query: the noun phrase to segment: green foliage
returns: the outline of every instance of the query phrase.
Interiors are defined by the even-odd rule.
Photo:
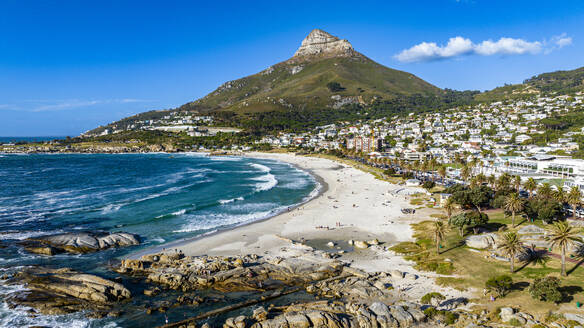
[[[424,304],[431,304],[432,300],[432,299],[443,300],[446,298],[441,294],[437,292],[431,292],[426,294],[421,298],[421,303]]]
[[[461,185],[455,185],[445,190],[446,193],[451,193],[453,201],[458,204],[466,208],[474,207],[478,209],[488,206],[490,201],[493,196],[493,191],[490,187],[486,186],[477,186],[469,189],[468,187]]]
[[[507,275],[502,275],[500,276],[493,277],[487,280],[485,284],[485,288],[489,291],[495,293],[499,297],[504,297],[511,290],[513,283],[512,278]]]
[[[535,279],[530,285],[528,289],[529,293],[533,298],[541,301],[559,303],[564,298],[560,289],[560,281],[558,278],[549,276]]]
[[[558,220],[562,218],[562,207],[560,203],[552,199],[533,198],[528,200],[525,206],[524,210],[527,215],[529,219],[537,220],[541,220],[547,223],[550,223]]]
[[[396,173],[395,169],[393,168],[389,168],[385,170],[384,169],[384,174],[390,176],[394,176]]]
[[[425,181],[422,185],[422,187],[426,189],[430,189],[434,187],[435,185],[436,184],[432,181],[428,180],[429,181]]]
[[[423,311],[424,313],[427,317],[432,319],[441,318],[443,323],[447,325],[453,325],[458,319],[458,315],[455,313],[449,311],[443,310],[438,310],[433,307],[428,307]]]
[[[333,81],[326,84],[327,88],[332,92],[339,92],[344,90],[345,88],[342,87],[340,83]]]
[[[503,195],[498,195],[500,196],[495,196],[489,203],[490,207],[495,208],[503,208],[507,196]]]
[[[462,235],[465,228],[470,227],[470,228],[475,227],[486,224],[488,222],[489,218],[487,214],[476,211],[468,211],[459,214],[450,218],[449,225],[453,226],[458,228]]]
[[[512,326],[518,327],[523,325],[522,324],[517,318],[511,318],[507,323]]]
[[[454,269],[454,265],[450,262],[444,262],[430,261],[427,260],[419,262],[416,266],[416,268],[423,271],[428,271],[435,272],[439,274],[449,275],[453,273]]]

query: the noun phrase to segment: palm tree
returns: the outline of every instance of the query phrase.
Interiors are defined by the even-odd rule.
[[[537,183],[534,178],[529,178],[524,184],[524,189],[528,191],[529,193],[529,195],[530,199],[533,195],[533,193],[537,188]]]
[[[548,183],[544,183],[544,184],[540,186],[537,190],[538,197],[541,198],[546,199],[551,198],[552,194],[553,196],[553,191],[550,184]]]
[[[553,196],[554,199],[561,204],[564,204],[566,201],[567,195],[563,187],[562,186],[558,186],[556,190],[552,192]]]
[[[436,220],[433,226],[434,240],[436,243],[436,255],[440,255],[440,242],[444,239],[445,235],[448,230],[448,226],[443,223],[442,221],[438,220]]]
[[[444,206],[444,209],[446,213],[448,219],[450,219],[456,207],[456,205],[452,197],[449,197],[446,202]]]
[[[519,193],[521,185],[521,177],[519,175],[515,175],[513,179],[513,184],[515,189],[517,193]]]
[[[443,183],[446,176],[447,172],[447,171],[445,166],[443,165],[439,167],[438,168],[437,172],[440,176]]]
[[[461,169],[461,173],[460,173],[463,180],[463,181],[467,182],[469,178],[471,175],[471,171],[469,166],[468,165],[464,165]]]
[[[517,255],[522,253],[524,249],[520,240],[516,233],[510,232],[503,235],[501,243],[498,246],[498,248],[504,255],[509,257],[510,263],[510,269],[511,273],[515,273],[514,266],[515,258]]]
[[[508,189],[511,178],[511,177],[508,173],[504,172],[501,176],[500,175],[496,182],[496,186],[497,186],[496,190],[504,190]]]
[[[480,186],[481,185],[487,181],[487,177],[482,173],[479,173],[476,177],[477,182]]]
[[[504,209],[507,211],[512,213],[512,226],[515,227],[515,214],[522,211],[524,207],[523,201],[519,196],[517,193],[513,193],[511,194],[505,198]]]
[[[573,186],[570,190],[566,197],[566,201],[569,203],[572,208],[573,213],[572,214],[572,218],[576,218],[576,212],[577,208],[581,203],[582,196],[582,192],[580,190],[577,186]]]
[[[582,240],[578,235],[580,231],[572,227],[565,222],[561,221],[554,224],[550,230],[547,239],[549,240],[551,249],[558,248],[561,253],[561,275],[566,276],[565,264],[565,260],[566,250],[577,242],[581,244]]]
[[[487,177],[487,181],[491,187],[491,188],[495,189],[495,182],[497,182],[497,178],[495,178],[495,176],[491,174]]]

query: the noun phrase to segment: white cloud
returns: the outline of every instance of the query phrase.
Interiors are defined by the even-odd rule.
[[[552,37],[552,39],[551,40],[553,44],[559,48],[564,48],[562,47],[568,46],[572,44],[572,38],[567,36],[566,32],[565,34],[564,32],[563,34]]]
[[[542,51],[542,43],[537,41],[533,42],[529,42],[521,39],[506,38],[502,38],[495,42],[491,40],[486,40],[475,46],[475,53],[479,55],[487,56],[499,54],[508,55],[536,54]]]
[[[567,37],[565,33],[553,38],[551,43],[544,41],[535,41],[531,42],[527,40],[504,37],[496,41],[490,40],[486,40],[479,43],[473,43],[470,39],[459,36],[450,39],[446,45],[438,45],[434,42],[423,42],[408,49],[402,51],[393,57],[402,62],[410,62],[431,61],[472,54],[484,56],[501,55],[514,55],[547,53],[571,44],[573,38]]]

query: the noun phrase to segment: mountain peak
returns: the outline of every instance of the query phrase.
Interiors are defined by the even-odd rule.
[[[324,31],[319,29],[314,29],[309,34],[302,42],[300,47],[294,55],[294,57],[322,55],[333,56],[352,56],[355,52],[351,44],[347,40],[343,40]]]

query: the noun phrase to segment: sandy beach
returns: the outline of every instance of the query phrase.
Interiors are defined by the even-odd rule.
[[[323,189],[319,196],[298,207],[269,219],[238,227],[188,241],[182,241],[166,245],[166,252],[179,250],[190,256],[205,255],[211,256],[216,255],[230,256],[249,254],[255,254],[270,258],[277,257],[300,257],[305,260],[326,261],[325,257],[321,256],[323,252],[342,254],[338,259],[355,268],[368,272],[387,272],[397,270],[415,275],[417,279],[403,279],[394,284],[404,299],[417,300],[430,291],[437,291],[448,297],[471,296],[450,288],[443,288],[434,284],[435,273],[419,272],[412,267],[413,263],[387,249],[398,242],[413,240],[410,224],[430,219],[430,210],[417,210],[415,215],[402,213],[401,208],[411,208],[408,195],[426,192],[422,188],[401,186],[379,180],[369,174],[347,165],[327,159],[289,154],[251,153],[245,156],[278,160],[289,163],[308,171],[320,180]],[[370,241],[376,239],[381,243],[366,249],[357,248],[347,244],[349,240]],[[330,242],[334,242],[334,247],[326,246]]]

